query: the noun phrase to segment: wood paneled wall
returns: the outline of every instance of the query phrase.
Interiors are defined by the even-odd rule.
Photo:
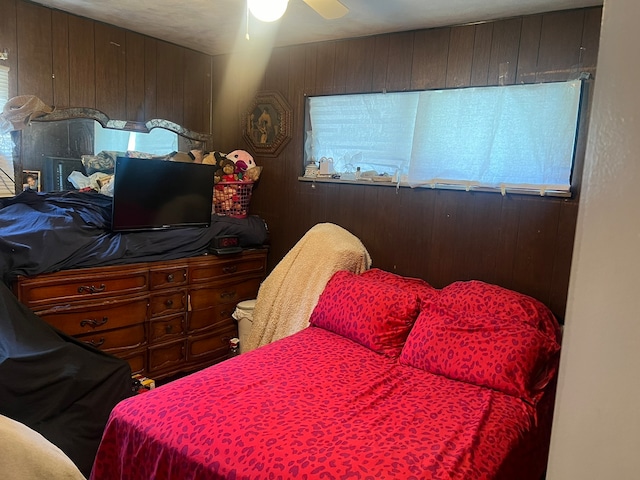
[[[296,180],[302,174],[304,96],[314,94],[391,91],[564,80],[583,70],[595,74],[601,14],[601,8],[590,8],[507,19],[479,24],[405,32],[273,49],[265,70],[257,81],[259,91],[278,90],[293,107],[293,137],[278,158],[255,158],[264,169],[251,203],[251,212],[262,216],[269,225],[272,241],[269,265],[273,267],[311,226],[320,222],[334,222],[356,234],[370,251],[375,266],[402,274],[424,278],[438,288],[457,280],[480,279],[530,294],[548,304],[559,318],[564,316],[577,212],[581,169],[575,171],[576,195],[571,199],[420,189],[396,188],[362,185],[312,184]],[[209,56],[159,40],[20,0],[0,0],[0,47],[10,49],[12,95],[35,94],[51,105],[97,107],[112,117],[133,120],[165,118],[197,131],[213,133],[215,150],[250,149],[242,139],[241,118],[255,92],[248,89],[223,90],[225,74],[231,61],[229,56]],[[234,107],[210,116],[212,97]],[[581,166],[587,115],[584,119],[577,157]]]
[[[601,8],[590,8],[507,19],[479,24],[398,33],[274,49],[258,89],[279,91],[293,107],[293,137],[278,158],[255,158],[265,169],[254,191],[250,212],[261,215],[268,223],[272,239],[269,267],[273,267],[311,226],[320,222],[335,222],[358,236],[369,250],[374,266],[405,275],[424,278],[438,288],[457,280],[480,279],[523,292],[544,301],[561,320],[564,316],[578,205],[577,198],[588,115],[584,115],[574,181],[576,193],[572,199],[436,190],[298,182],[297,177],[302,174],[304,96],[315,94],[390,91],[554,81],[575,78],[579,70],[595,74]],[[242,139],[240,131],[213,124],[217,150],[251,149]],[[214,71],[224,71],[231,59],[226,56],[215,56]],[[240,113],[255,92],[237,92]],[[222,90],[222,83],[214,80],[214,98],[231,94]],[[322,250],[317,251],[318,261],[322,261]]]
[[[198,132],[211,133],[211,98],[212,56],[109,25],[48,8],[22,0],[0,0],[0,47],[9,49],[9,60],[0,62],[10,67],[12,95],[38,95],[45,103],[61,107],[89,107],[99,109],[113,119],[144,121],[155,118],[167,119]]]

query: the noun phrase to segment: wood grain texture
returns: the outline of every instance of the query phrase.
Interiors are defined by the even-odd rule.
[[[439,288],[455,280],[479,279],[524,292],[546,302],[560,319],[564,316],[578,200],[488,193],[381,187],[373,186],[300,182],[304,112],[294,107],[294,137],[279,159],[255,159],[264,169],[251,205],[251,211],[264,217],[270,228],[272,243],[268,265],[271,270],[310,227],[319,222],[331,222],[343,226],[360,238],[371,254],[374,266],[405,275],[423,278]],[[538,81],[547,69],[570,72],[581,43],[589,43],[591,52],[597,49],[594,31],[601,8],[515,18],[476,25],[380,35],[351,41],[326,42],[282,49],[274,66],[287,72],[287,79],[279,82],[268,72],[268,86],[285,94],[292,105],[300,105],[305,94],[322,94],[361,90],[370,76],[370,91],[440,88],[450,85],[488,85]],[[354,52],[373,51],[352,63]],[[369,58],[370,66],[365,65],[362,58]],[[282,64],[288,55],[289,65]]]
[[[157,111],[156,113],[158,118],[166,119],[182,125],[184,117],[184,49],[172,44],[162,41],[157,41],[157,56],[156,60],[157,64],[156,80],[157,94],[156,101]]]
[[[134,121],[145,121],[145,40],[144,36],[127,30],[126,35],[126,48],[125,52],[126,64],[126,87],[125,109],[126,111],[124,119]]]
[[[208,132],[210,129],[209,121],[211,104],[211,57],[207,55],[191,50],[185,50],[184,63],[185,72],[188,72],[184,78],[185,85],[184,90],[184,107],[183,126],[199,132]]]
[[[52,64],[54,96],[54,105],[58,108],[70,106],[70,90],[69,51],[69,29],[68,14],[54,10],[52,13]]]
[[[489,71],[491,59],[494,23],[476,24],[473,52],[471,79],[470,86],[484,86],[488,84],[489,78]]]
[[[461,26],[451,28],[447,66],[446,87],[449,88],[469,86],[471,82],[471,74],[473,55],[473,49],[475,33],[475,26]]]
[[[0,0],[0,47],[9,49],[9,59],[0,63],[9,66],[10,95],[33,94],[60,108],[69,107],[97,108],[112,118],[139,121],[144,121],[162,117],[203,133],[210,133],[211,125],[210,109],[212,57],[116,27],[41,6],[23,0]],[[15,135],[21,151],[15,163],[17,176],[25,169],[42,170],[44,156],[74,156],[93,152],[92,146],[87,150],[83,136],[81,140],[69,138],[75,131],[55,132],[55,137],[49,141],[39,138],[24,141],[19,132]],[[233,131],[238,131],[237,124],[233,123]]]
[[[95,67],[96,89],[96,108],[111,118],[116,119],[127,119],[126,105],[126,85],[127,78],[126,73],[126,33],[123,29],[100,23],[95,23]]]
[[[334,93],[333,89],[335,84],[334,75],[336,56],[336,41],[318,43],[316,57],[316,74],[313,91],[317,95]]]
[[[491,54],[489,66],[488,81],[488,85],[511,85],[515,83],[517,74],[517,66],[522,22],[521,18],[512,19],[495,22],[493,32]]]
[[[517,83],[534,83],[536,79],[540,46],[540,40],[542,25],[542,15],[531,15],[523,18],[518,58],[517,71],[516,75]]]
[[[405,91],[411,89],[412,67],[412,61],[414,53],[414,38],[415,34],[412,32],[389,34],[389,45],[386,84],[386,91]],[[369,45],[368,50],[373,51]]]
[[[422,30],[414,33],[414,52],[412,60],[412,72],[411,89],[415,90],[443,88],[446,86],[448,56],[450,45],[450,28],[441,28],[439,29]]]
[[[387,75],[390,50],[390,35],[380,35],[375,37],[373,49],[374,53],[373,58],[372,75],[371,92],[381,92],[387,90]]]
[[[51,10],[31,3],[17,2],[17,40],[19,47],[17,51],[18,57],[18,95],[36,95],[47,104],[52,105],[54,101],[53,88],[53,78],[51,32]]]
[[[158,118],[157,99],[157,40],[149,37],[145,37],[144,54],[144,111],[146,120]]]
[[[581,71],[586,71],[593,75],[595,74],[595,69],[597,61],[601,24],[601,9],[590,9],[585,11],[584,24],[582,35],[580,65]]]
[[[70,98],[69,102],[71,107],[83,107],[96,108],[95,48],[94,47],[95,42],[94,29],[94,22],[80,17],[70,16],[68,20],[69,22],[69,59],[70,81]]]
[[[348,43],[346,75],[345,84],[345,93],[358,93],[371,91],[372,87],[373,57],[374,52],[371,48],[370,41],[364,38],[350,40]]]
[[[456,280],[476,278],[519,290],[547,302],[558,317],[564,316],[578,200],[433,190],[299,182],[304,148],[304,96],[361,91],[396,91],[505,83],[527,83],[571,78],[581,68],[595,74],[601,9],[596,7],[515,18],[473,25],[388,34],[274,49],[263,76],[255,81],[259,88],[279,91],[293,108],[292,138],[278,158],[255,158],[264,170],[251,198],[250,213],[262,216],[269,225],[272,242],[268,263],[271,270],[309,228],[320,221],[342,224],[360,238],[373,256],[374,265],[400,274],[424,278],[437,287]],[[180,123],[201,121],[206,109],[206,99],[200,105],[196,91],[207,90],[200,77],[210,68],[213,111],[209,127],[215,136],[214,150],[248,149],[241,136],[241,117],[251,94],[245,91],[233,93],[224,112],[216,112],[229,56],[215,56],[211,60],[160,40],[125,32],[127,55],[125,63],[124,106],[126,117],[139,116],[142,101],[145,119],[164,118]],[[36,89],[51,100],[64,99],[65,79],[51,83],[51,69],[64,68],[64,17],[68,24],[69,106],[96,107],[97,70],[96,55],[102,27],[90,20],[49,10],[21,0],[0,0],[6,14],[0,17],[0,40],[8,39],[9,48],[22,53],[10,58],[16,93]],[[99,101],[109,109],[122,108],[121,99],[98,93]],[[41,62],[25,57],[27,51],[36,53],[42,45],[47,55]],[[44,24],[46,40],[27,32]],[[143,98],[136,79],[140,74],[144,79]],[[580,190],[580,172],[574,173],[575,189]],[[117,58],[107,65],[119,69]],[[188,77],[195,68],[200,78]],[[584,148],[578,148],[578,157],[584,156]]]
[[[577,77],[580,68],[582,35],[584,28],[584,22],[585,10],[572,10],[543,15],[542,22],[536,81],[561,81]]]
[[[16,0],[0,0],[0,11],[2,11],[2,15],[0,15],[0,49],[7,49],[9,56],[8,60],[0,60],[0,64],[9,67],[9,99],[17,94],[17,88],[18,84],[17,77],[17,63],[18,59],[17,52],[17,13]]]

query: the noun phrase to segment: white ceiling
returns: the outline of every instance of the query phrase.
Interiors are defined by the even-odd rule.
[[[250,16],[249,29],[251,43],[275,36],[274,46],[292,45],[333,39],[366,36],[375,34],[454,25],[545,12],[598,5],[602,5],[602,0],[341,0],[350,12],[340,19],[326,21],[301,0],[289,0],[288,10],[280,21],[270,24],[262,24]],[[235,51],[234,43],[243,44],[247,27],[246,0],[108,0],[35,0],[40,4],[121,27],[213,55]]]

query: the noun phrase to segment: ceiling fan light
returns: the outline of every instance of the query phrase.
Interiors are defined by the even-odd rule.
[[[281,18],[287,9],[288,0],[248,0],[248,8],[254,17],[264,22],[272,22]]]

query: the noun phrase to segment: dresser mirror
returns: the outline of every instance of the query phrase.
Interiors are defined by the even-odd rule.
[[[188,152],[192,150],[211,151],[212,138],[210,134],[195,132],[168,120],[154,119],[147,122],[136,122],[111,119],[99,110],[87,108],[58,109],[51,113],[33,120],[29,126],[21,131],[16,140],[20,166],[16,171],[35,172],[39,181],[39,191],[55,191],[73,188],[66,178],[73,170],[82,171],[82,155],[94,155],[102,151],[113,151],[124,152],[131,150],[158,155],[165,155],[175,151]]]

